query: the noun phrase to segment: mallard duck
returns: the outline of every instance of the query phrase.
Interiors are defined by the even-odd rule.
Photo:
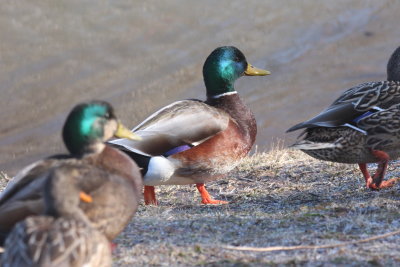
[[[257,130],[255,118],[250,109],[244,104],[235,90],[234,85],[235,80],[244,75],[253,76],[269,75],[268,71],[256,68],[249,64],[241,51],[233,46],[224,46],[216,49],[208,56],[203,67],[203,73],[207,94],[207,100],[203,102],[199,100],[184,100],[175,102],[159,110],[150,116],[132,130],[143,139],[140,143],[125,139],[112,140],[111,143],[129,155],[141,167],[145,186],[144,196],[146,204],[157,204],[154,187],[158,185],[176,185],[195,184],[201,195],[203,204],[223,204],[228,202],[213,199],[205,188],[204,183],[222,177],[235,167],[238,161],[249,152],[255,140]]]
[[[63,140],[71,155],[53,156],[34,163],[20,171],[7,187],[0,197],[0,225],[1,243],[14,225],[28,216],[42,214],[44,209],[44,204],[42,190],[44,182],[51,169],[69,166],[74,167],[84,178],[82,188],[93,197],[94,202],[89,205],[82,203],[81,207],[97,229],[101,231],[109,240],[114,239],[122,230],[135,213],[142,192],[142,179],[138,166],[124,153],[103,143],[113,136],[128,138],[134,140],[139,139],[120,123],[116,119],[113,109],[107,102],[93,101],[77,105],[67,117],[62,133]]]
[[[61,166],[50,171],[43,190],[45,211],[45,215],[39,216],[31,216],[16,224],[6,240],[5,245],[5,251],[2,257],[2,266],[7,267],[17,266],[21,267],[40,266],[64,266],[77,267],[84,266],[101,267],[111,266],[111,251],[109,243],[106,237],[93,227],[92,224],[83,211],[79,206],[80,199],[85,202],[93,204],[91,196],[82,191],[82,179],[87,178],[82,176],[75,166]]]
[[[295,131],[299,129],[306,128],[297,141],[292,147],[301,150],[314,158],[342,163],[357,163],[365,179],[367,187],[371,189],[379,189],[393,186],[398,179],[393,178],[383,182],[389,160],[398,158],[400,154],[400,69],[400,47],[394,51],[387,65],[387,81],[363,83],[346,91],[325,110],[310,120],[298,124],[290,128],[287,132]],[[378,163],[378,168],[372,178],[368,171],[366,163]]]

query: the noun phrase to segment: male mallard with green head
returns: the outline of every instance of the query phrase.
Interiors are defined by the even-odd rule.
[[[17,223],[7,238],[5,244],[5,251],[2,257],[2,266],[7,267],[17,266],[21,267],[40,266],[63,266],[78,267],[82,266],[93,267],[104,267],[111,266],[111,249],[107,238],[97,230],[93,226],[89,219],[80,206],[80,200],[87,203],[92,204],[92,197],[82,192],[86,177],[82,176],[77,167],[64,165],[51,170],[46,179],[43,191],[45,211],[45,215],[28,217],[24,220]]]
[[[269,75],[268,71],[256,68],[249,64],[241,51],[232,46],[218,47],[208,56],[203,67],[203,75],[208,97],[205,102],[198,100],[184,100],[175,102],[157,111],[132,130],[144,140],[138,144],[126,139],[119,139],[110,142],[132,157],[142,169],[145,187],[144,199],[146,204],[157,204],[154,190],[154,186],[161,185],[175,185],[196,184],[201,195],[203,204],[222,204],[228,202],[213,199],[204,187],[204,183],[218,178],[225,175],[236,166],[239,160],[247,155],[255,141],[257,129],[254,116],[250,109],[242,102],[234,87],[234,82],[243,75],[256,76]]]
[[[28,216],[43,214],[44,210],[44,203],[42,189],[49,174],[54,168],[70,167],[71,175],[75,172],[84,177],[82,187],[93,199],[93,204],[82,203],[81,207],[92,222],[96,229],[100,230],[109,240],[114,239],[122,230],[135,213],[141,196],[142,180],[139,168],[127,155],[105,144],[112,136],[127,138],[134,140],[139,139],[116,119],[113,109],[108,103],[100,101],[94,101],[77,105],[69,114],[63,128],[63,141],[71,154],[54,156],[34,163],[20,171],[7,187],[0,197],[0,243],[4,243],[4,239],[15,224]]]
[[[387,65],[387,81],[363,83],[346,91],[325,110],[310,120],[298,124],[290,128],[287,132],[295,131],[299,129],[306,128],[297,141],[292,147],[301,150],[314,158],[343,163],[357,163],[365,179],[367,187],[371,189],[379,189],[393,186],[399,178],[393,178],[383,182],[389,160],[399,158],[400,152],[400,47],[394,51]],[[367,163],[379,163],[376,173],[371,177],[367,169]]]

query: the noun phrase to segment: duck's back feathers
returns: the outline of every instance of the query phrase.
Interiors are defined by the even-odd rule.
[[[0,199],[0,244],[4,243],[4,238],[14,225],[18,221],[23,219],[27,216],[41,214],[44,212],[44,203],[42,197],[42,192],[46,178],[47,178],[49,169],[56,167],[61,162],[53,159],[45,159],[34,163],[21,170],[9,183],[6,188],[2,193]]]
[[[396,103],[400,101],[400,82],[390,81],[383,81],[379,82],[374,82],[364,83],[352,88],[348,89],[325,110],[310,120],[300,123],[287,130],[288,133],[302,128],[325,127],[337,127],[345,125],[347,123],[356,123],[361,116],[370,110],[379,111],[388,108]]]
[[[23,190],[29,190],[30,187],[37,187],[33,182],[38,180],[39,177],[50,169],[58,166],[62,162],[73,161],[75,160],[71,156],[63,155],[57,155],[33,163],[27,166],[16,174],[16,175],[7,185],[5,189],[1,192],[0,197],[0,206],[5,202],[11,199],[16,194],[21,194]]]
[[[18,223],[8,238],[6,244],[7,249],[3,255],[3,267],[16,266],[22,267],[35,266],[69,266],[73,267],[84,266],[102,267],[111,266],[111,256],[109,243],[106,238],[97,231],[80,221],[63,218],[55,219],[49,216],[37,216],[28,218],[22,222]]]
[[[0,245],[5,237],[15,224],[28,216],[42,214],[44,211],[43,190],[46,180],[53,169],[61,167],[75,169],[84,179],[80,180],[82,188],[93,197],[94,203],[82,203],[82,208],[98,230],[105,234],[105,236],[111,240],[116,237],[127,223],[132,217],[136,210],[140,199],[140,193],[142,186],[141,176],[139,169],[128,156],[121,152],[110,147],[106,147],[101,154],[97,154],[89,155],[83,158],[63,157],[55,157],[42,160],[29,166],[23,170],[15,177],[16,181],[9,185],[7,189],[1,197],[0,202]]]
[[[359,121],[358,125],[367,131],[367,145],[373,149],[386,150],[394,145],[400,143],[400,105],[395,105],[388,109],[383,111],[377,112]]]
[[[153,156],[161,155],[170,150],[183,145],[196,145],[210,138],[216,134],[224,130],[228,125],[230,117],[227,113],[222,110],[213,107],[203,102],[196,100],[185,100],[175,102],[167,106],[156,112],[135,128],[132,130],[143,139],[141,142],[135,142],[125,139],[118,139],[109,142],[126,148],[131,151],[143,154],[144,153]]]

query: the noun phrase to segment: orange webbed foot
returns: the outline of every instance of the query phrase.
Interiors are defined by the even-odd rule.
[[[226,201],[218,200],[213,199],[206,189],[204,185],[205,184],[196,184],[196,186],[201,195],[202,199],[201,203],[204,204],[208,205],[223,204],[227,204],[230,202]]]
[[[367,181],[367,188],[374,190],[376,190],[393,187],[400,179],[400,178],[392,178],[388,180],[384,181],[382,181],[379,185],[379,186],[374,182],[372,178],[369,178]]]
[[[398,180],[399,182],[400,178],[391,178],[391,179],[384,181],[382,181],[381,185],[378,187],[383,188],[389,188],[394,186],[397,182]]]
[[[394,186],[395,184],[400,178],[393,178],[385,181],[383,180],[387,170],[388,164],[388,163],[390,159],[389,155],[385,152],[380,150],[372,150],[371,153],[375,156],[378,161],[378,166],[376,171],[374,175],[371,177],[367,169],[366,163],[360,163],[359,165],[360,169],[364,176],[366,183],[367,188],[374,190],[377,190]]]
[[[209,199],[202,199],[201,203],[204,204],[211,204],[215,205],[222,204],[230,204],[228,203],[230,202],[221,200]]]

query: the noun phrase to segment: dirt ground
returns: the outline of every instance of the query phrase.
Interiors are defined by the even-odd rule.
[[[361,174],[355,165],[337,164],[315,160],[300,152],[283,149],[274,149],[267,153],[258,153],[245,159],[229,178],[208,184],[209,191],[216,198],[230,201],[228,205],[207,206],[200,204],[200,198],[194,186],[164,186],[157,189],[159,206],[149,206],[141,205],[135,217],[125,230],[116,240],[118,246],[113,254],[114,266],[398,266],[400,262],[400,234],[370,242],[325,249],[299,249],[291,251],[257,252],[231,250],[227,246],[244,246],[257,247],[340,244],[347,241],[355,241],[398,230],[400,225],[400,212],[398,208],[400,203],[399,185],[380,191],[371,191],[366,188]],[[400,161],[390,163],[388,177],[400,176],[398,169]],[[4,187],[8,176],[2,172],[0,187]],[[371,165],[371,170],[377,166]]]
[[[200,204],[200,197],[193,186],[181,186],[159,187],[158,192],[159,206],[141,206],[136,216],[117,240],[118,248],[114,254],[114,266],[310,266],[395,266],[400,264],[400,234],[370,242],[326,249],[307,249],[290,251],[258,252],[230,250],[227,246],[246,246],[257,247],[336,244],[348,241],[354,241],[397,230],[400,225],[399,207],[400,201],[399,184],[390,189],[375,191],[366,189],[362,175],[355,165],[334,164],[315,160],[298,151],[276,150],[267,153],[260,153],[246,159],[228,179],[209,184],[208,188],[214,197],[228,200],[230,205],[206,206]],[[388,177],[398,176],[399,162],[393,162],[390,166]]]

